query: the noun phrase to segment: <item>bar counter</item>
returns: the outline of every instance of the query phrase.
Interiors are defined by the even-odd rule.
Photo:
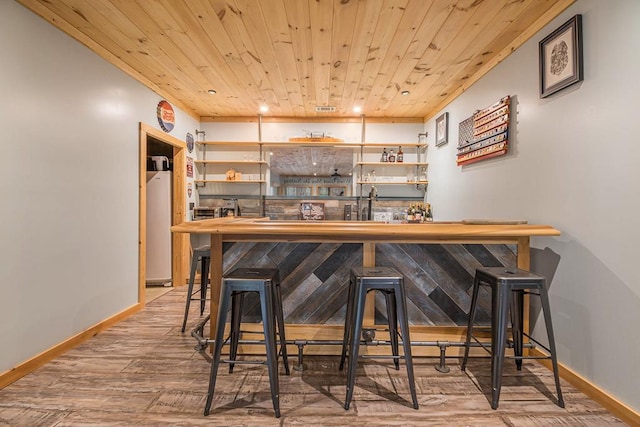
[[[279,221],[266,218],[227,217],[181,223],[171,228],[173,232],[204,234],[222,237],[222,241],[281,241],[324,242],[330,241],[343,242],[421,242],[465,241],[472,242],[514,242],[521,238],[527,238],[531,236],[555,236],[560,235],[559,231],[548,225],[533,225],[512,221],[471,220],[458,222],[391,223],[368,221]]]
[[[444,324],[450,326],[461,326],[468,307],[465,308],[474,268],[484,264],[501,265],[516,263],[519,268],[529,269],[530,255],[530,236],[559,236],[560,232],[551,226],[526,224],[521,221],[499,221],[471,220],[459,222],[431,222],[415,224],[349,221],[279,221],[266,218],[228,217],[181,223],[170,228],[175,233],[209,234],[211,238],[211,330],[214,331],[221,281],[224,269],[223,256],[223,243],[232,242],[305,243],[332,244],[331,250],[344,246],[342,258],[327,267],[332,273],[341,270],[341,279],[319,283],[319,288],[329,283],[334,286],[329,295],[316,293],[315,299],[302,302],[300,310],[322,310],[322,305],[332,302],[338,307],[346,303],[345,281],[348,276],[349,263],[356,262],[368,267],[379,265],[375,258],[380,258],[381,263],[395,267],[409,278],[408,283],[419,287],[427,279],[433,282],[428,290],[416,296],[417,304],[422,304],[428,310],[440,311],[423,293],[431,292],[430,297],[446,307],[454,305],[457,312],[449,316],[455,320]],[[298,298],[297,286],[306,280],[302,274],[294,274],[291,266],[285,274],[292,273],[283,289],[294,299]],[[445,279],[442,272],[454,268],[452,260],[458,256],[466,266]],[[375,302],[372,297],[367,303],[366,324],[375,323]],[[307,256],[308,269],[317,268],[329,255],[323,254],[314,258]],[[494,247],[507,245],[512,251],[497,251],[475,254],[478,248],[485,250],[482,244]],[[285,321],[296,323],[296,310],[285,310]],[[245,251],[261,252],[252,254],[256,261],[264,262],[264,253],[253,247]],[[431,263],[434,256],[446,259],[438,265]],[[438,321],[427,320],[422,324],[440,326]],[[283,260],[293,256],[284,254],[274,258]],[[332,317],[337,328],[339,314]],[[528,318],[525,312],[525,328],[528,328]],[[327,335],[311,333],[314,338]],[[412,330],[420,321],[412,322]],[[274,251],[273,245],[264,250]],[[465,284],[460,287],[461,275]],[[443,282],[441,291],[437,282]],[[452,335],[459,336],[460,330]],[[405,265],[403,255],[408,260]]]

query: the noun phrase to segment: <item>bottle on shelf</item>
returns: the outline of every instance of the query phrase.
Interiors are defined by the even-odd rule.
[[[399,148],[396,159],[397,162],[403,162],[403,153],[402,148],[400,145]]]
[[[392,148],[388,156],[388,162],[394,162],[396,161],[396,157]]]
[[[381,158],[381,162],[387,162],[388,160],[388,154],[385,147],[383,150]]]
[[[427,174],[426,167],[422,167],[419,177],[419,181],[423,182],[427,181]]]

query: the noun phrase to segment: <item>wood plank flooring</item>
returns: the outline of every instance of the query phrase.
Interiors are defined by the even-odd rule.
[[[363,360],[360,364],[352,406],[348,412],[342,408],[345,391],[345,373],[338,371],[339,357],[305,357],[306,370],[301,372],[293,370],[291,376],[280,375],[280,397],[282,417],[277,420],[273,415],[266,368],[259,365],[238,365],[231,376],[222,366],[219,374],[211,416],[202,416],[208,383],[209,363],[194,348],[195,340],[180,331],[187,287],[182,287],[171,291],[148,304],[145,309],[0,391],[0,425],[17,426],[199,426],[373,426],[510,426],[514,427],[563,425],[576,426],[608,426],[625,424],[563,380],[562,385],[566,403],[565,410],[556,406],[551,372],[534,361],[525,361],[522,371],[518,372],[511,362],[506,367],[499,410],[492,410],[488,400],[490,368],[488,359],[471,359],[466,373],[461,372],[458,363],[450,362],[451,372],[443,375],[434,369],[435,358],[414,358],[420,410],[412,410],[404,366],[397,372],[389,360]],[[198,321],[194,303],[189,327]],[[290,361],[294,366],[297,360],[293,356]]]

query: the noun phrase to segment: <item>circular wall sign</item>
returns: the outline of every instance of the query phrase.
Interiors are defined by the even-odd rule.
[[[163,100],[158,103],[157,110],[157,116],[160,127],[166,132],[170,132],[174,128],[175,122],[175,116],[174,111],[171,105],[167,101]]]

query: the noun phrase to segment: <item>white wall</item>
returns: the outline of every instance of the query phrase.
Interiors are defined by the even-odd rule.
[[[557,254],[561,258],[551,285],[552,309],[560,362],[634,408],[640,410],[637,358],[640,353],[640,272],[635,265],[640,234],[635,222],[640,206],[640,167],[640,147],[634,134],[639,115],[635,105],[640,96],[637,80],[640,73],[640,3],[636,0],[580,0],[446,108],[449,113],[450,138],[448,145],[430,149],[430,185],[428,199],[432,204],[436,220],[472,218],[522,218],[534,223],[551,224],[563,232],[562,237],[533,239],[532,246],[546,251],[535,252],[532,268],[554,272],[550,263]],[[538,98],[538,42],[576,13],[583,14],[585,80],[546,99]],[[513,95],[518,116],[511,132],[510,151],[507,156],[457,168],[455,161],[459,122],[506,95]],[[539,337],[543,336],[543,321],[537,321],[535,333]],[[432,143],[435,125],[432,120],[427,125]]]
[[[161,98],[14,1],[0,1],[0,94],[0,135],[3,162],[0,168],[0,197],[2,201],[0,228],[0,344],[0,374],[97,323],[135,304],[138,297],[138,122],[142,121],[157,128],[156,107]],[[176,109],[176,128],[170,133],[184,141],[187,131],[194,132],[198,122]]]

